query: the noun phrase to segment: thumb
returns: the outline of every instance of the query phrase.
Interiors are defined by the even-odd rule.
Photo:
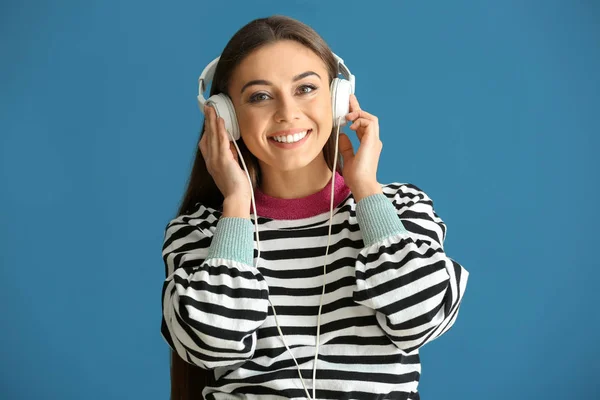
[[[340,133],[339,136],[338,151],[342,156],[344,163],[348,162],[352,158],[354,157],[354,153],[353,146],[348,136],[344,133]]]

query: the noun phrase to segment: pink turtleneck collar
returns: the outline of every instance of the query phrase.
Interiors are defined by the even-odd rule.
[[[268,196],[256,187],[254,194],[256,202],[256,209],[258,216],[273,219],[292,220],[312,217],[330,211],[331,182],[331,178],[327,185],[318,192],[303,198],[285,199]],[[334,208],[347,198],[350,193],[350,189],[346,185],[342,176],[336,171],[335,179],[334,198]],[[255,212],[251,206],[251,213]]]

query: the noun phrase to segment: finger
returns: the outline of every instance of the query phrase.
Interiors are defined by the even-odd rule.
[[[230,144],[229,135],[226,129],[224,119],[219,116],[217,120],[218,122],[218,143],[220,151],[219,154],[223,156],[228,156],[227,152],[228,152],[230,148]]]
[[[351,112],[360,110],[360,106],[358,102],[357,98],[355,94],[351,94],[350,97],[350,105],[349,109]]]
[[[204,108],[204,125],[201,140],[201,149],[203,149],[203,155],[206,161],[209,157],[210,145],[210,124],[209,111],[207,105]]]
[[[216,162],[225,161],[229,156],[226,151],[229,151],[229,144],[225,137],[224,130],[224,120],[217,115],[216,110],[213,109],[213,124],[214,130],[210,133],[213,135],[214,145],[214,156]]]
[[[219,131],[219,127],[218,118],[216,112],[213,107],[208,107],[210,108],[209,113],[210,128],[208,133],[209,137],[210,156],[216,160],[217,160],[218,156],[220,153],[220,147],[221,143]]]
[[[232,154],[235,161],[239,164],[238,157],[239,159],[238,155],[237,150],[233,141],[229,141],[229,148]]]
[[[208,106],[204,105],[203,109],[204,119],[204,125],[202,130],[200,139],[198,145],[198,146],[202,153],[205,160],[207,156],[206,151],[208,140],[208,135],[207,133],[209,129],[209,125],[208,116],[207,117],[208,109],[207,111]]]
[[[344,162],[345,163],[349,162],[354,156],[354,151],[353,146],[349,138],[346,134],[340,133],[339,137],[338,150],[341,155]]]
[[[373,121],[369,119],[363,118],[357,118],[349,128],[355,131],[360,141],[362,142],[363,138],[366,134],[371,134],[376,137],[379,138],[378,128],[377,124]]]
[[[372,120],[376,122],[379,121],[377,117],[363,110],[357,110],[351,112],[346,115],[346,119],[348,120],[352,120],[353,121],[359,118],[364,118]]]
[[[198,148],[202,154],[205,159],[205,153],[206,137],[205,133],[202,133],[201,137],[199,140],[198,144]],[[205,132],[205,129],[202,131]]]

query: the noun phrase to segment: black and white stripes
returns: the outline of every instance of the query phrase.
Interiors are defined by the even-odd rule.
[[[466,285],[469,272],[446,255],[443,246],[447,227],[435,212],[430,198],[414,185],[394,183],[382,186],[384,194],[365,198],[357,205],[351,195],[334,210],[331,242],[327,258],[326,289],[322,307],[319,358],[316,383],[311,380],[315,350],[317,316],[323,281],[323,266],[328,234],[329,212],[298,220],[276,220],[259,217],[261,257],[257,268],[250,262],[257,254],[253,221],[239,218],[221,218],[220,211],[197,204],[196,212],[173,219],[166,228],[163,253],[166,270],[162,301],[163,309],[162,334],[172,350],[189,363],[214,370],[217,384],[204,390],[206,399],[257,398],[306,398],[295,364],[278,334],[268,299],[275,305],[280,326],[309,386],[316,385],[317,399],[418,399],[417,387],[421,370],[417,349],[447,331],[455,321]]]

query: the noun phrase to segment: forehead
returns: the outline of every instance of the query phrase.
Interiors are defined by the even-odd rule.
[[[327,79],[328,74],[325,64],[321,58],[309,48],[295,41],[287,40],[282,40],[261,47],[249,54],[234,70],[231,77],[231,87],[241,87],[246,81],[257,79],[263,79],[271,81],[282,80],[280,81],[290,80],[295,76],[303,72],[312,71],[319,73],[322,79]]]

